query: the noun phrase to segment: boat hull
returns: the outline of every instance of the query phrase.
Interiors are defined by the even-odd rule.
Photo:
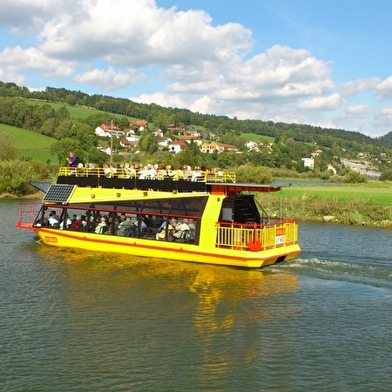
[[[43,244],[51,246],[60,247],[76,248],[94,251],[118,253],[126,254],[133,256],[149,257],[191,262],[220,265],[243,268],[260,268],[280,262],[292,260],[298,257],[300,252],[300,248],[298,244],[287,245],[281,248],[277,247],[270,249],[255,251],[239,249],[211,248],[206,248],[185,243],[179,243],[160,241],[152,239],[120,237],[114,236],[100,235],[92,233],[63,231],[47,228],[32,228]]]

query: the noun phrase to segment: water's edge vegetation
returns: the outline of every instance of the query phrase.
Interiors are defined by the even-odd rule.
[[[284,189],[281,196],[275,195],[261,195],[257,196],[257,201],[272,215],[294,218],[300,221],[335,223],[349,225],[383,228],[392,228],[391,183],[383,183],[384,187],[379,188],[374,186],[371,182],[358,187],[358,184],[347,184],[335,187],[331,186],[326,186],[324,191],[320,193],[320,187],[314,187],[306,185],[302,186]]]

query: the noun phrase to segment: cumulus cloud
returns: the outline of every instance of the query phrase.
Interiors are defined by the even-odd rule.
[[[376,96],[381,100],[386,99],[391,99],[392,97],[392,76],[391,76],[386,79],[378,84],[375,91],[376,92]]]
[[[41,34],[42,43],[41,50],[49,55],[64,58],[89,61],[103,57],[110,65],[132,66],[130,67],[157,64],[173,65],[178,64],[188,64],[205,59],[223,61],[239,50],[248,50],[251,44],[251,32],[239,24],[233,23],[215,27],[211,26],[211,17],[203,11],[190,10],[185,12],[178,12],[174,8],[166,9],[158,7],[154,1],[148,0],[97,0],[93,2],[80,2],[79,12],[63,14],[58,17],[54,15],[46,24]]]
[[[75,76],[75,80],[79,83],[84,83],[96,85],[100,87],[105,90],[115,90],[123,88],[131,84],[141,80],[145,79],[145,76],[136,74],[138,73],[134,70],[129,70],[125,72],[116,71],[111,67],[107,70],[94,69]]]
[[[376,126],[386,126],[391,127],[392,121],[392,106],[390,106],[382,109],[376,114],[374,123],[375,123]]]
[[[71,75],[75,69],[75,62],[68,62],[57,59],[50,58],[36,48],[31,47],[23,50],[20,46],[13,48],[5,48],[0,54],[0,65],[7,69],[15,72],[18,70],[34,70],[47,77],[51,77],[58,76],[62,77]]]
[[[333,94],[329,96],[312,98],[312,99],[305,101],[299,103],[298,106],[300,109],[313,110],[332,110],[337,108],[342,102],[342,98],[340,94],[336,93]]]
[[[361,78],[345,83],[341,86],[341,94],[344,96],[351,96],[362,92],[366,90],[370,90],[375,88],[381,79],[374,77],[372,78]]]

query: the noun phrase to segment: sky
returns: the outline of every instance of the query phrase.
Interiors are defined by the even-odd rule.
[[[33,90],[43,90],[47,87],[63,88],[90,94],[100,94],[145,103],[155,103],[165,107],[178,107],[205,114],[223,115],[231,118],[305,124],[360,132],[371,137],[385,135],[392,130],[392,0],[133,0],[1,0],[0,27],[0,81],[15,83]]]

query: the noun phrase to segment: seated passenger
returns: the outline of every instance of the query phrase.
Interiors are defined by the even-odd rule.
[[[133,228],[132,227],[133,224],[131,218],[129,216],[124,219],[126,220],[121,221],[117,229],[117,235],[121,236],[125,236],[126,234],[127,229]]]
[[[201,170],[199,166],[196,166],[194,172],[193,170],[193,174],[192,181],[196,181],[203,180],[203,175]]]
[[[106,224],[106,219],[104,217],[100,217],[102,218],[99,218],[99,221],[95,229],[95,233],[100,234],[104,233],[105,229],[107,225]]]
[[[179,180],[183,180],[184,178],[184,174],[180,165],[174,172],[173,179],[177,181]]]
[[[57,211],[52,210],[49,215],[49,219],[48,220],[49,224],[51,227],[58,228],[59,226],[60,219],[56,212]]]
[[[165,240],[166,238],[166,233],[168,236],[168,240],[171,240],[172,238],[172,233],[174,229],[176,222],[176,221],[173,217],[173,219],[168,222],[170,223],[167,223],[167,220],[164,220],[158,230],[155,237],[157,241],[158,240]],[[167,225],[167,229],[166,231],[166,227]]]
[[[69,228],[73,222],[70,218],[69,215],[68,215],[64,223],[64,220],[60,222],[60,224],[59,228],[62,229],[69,229]]]
[[[166,168],[166,174],[168,177],[168,178],[172,179],[175,174],[175,171],[172,170],[172,166],[171,165],[167,165]]]
[[[136,176],[136,171],[133,165],[131,165],[128,163],[126,163],[124,167],[125,178],[135,178]]]
[[[145,222],[144,217],[139,217],[139,219],[134,222],[129,229],[126,230],[126,235],[127,235],[135,237],[143,236],[146,232],[147,228],[147,224]]]
[[[167,173],[163,164],[160,164],[157,171],[157,176],[155,177],[159,180],[164,180],[166,178],[167,174]]]
[[[193,172],[191,166],[187,165],[189,166],[184,166],[183,175],[184,179],[187,180],[191,180],[193,177]]]
[[[189,237],[190,232],[190,228],[187,222],[188,221],[184,219],[184,221],[177,224],[173,232],[173,237],[176,239],[188,239]]]
[[[83,176],[85,175],[85,171],[83,163],[79,163],[76,169],[76,176]]]
[[[76,231],[82,231],[83,229],[83,223],[82,219],[80,215],[77,215],[75,221],[70,225],[69,230]]]
[[[145,166],[141,169],[140,169],[138,173],[139,177],[138,178],[143,180],[149,178],[149,169],[147,165]]]

